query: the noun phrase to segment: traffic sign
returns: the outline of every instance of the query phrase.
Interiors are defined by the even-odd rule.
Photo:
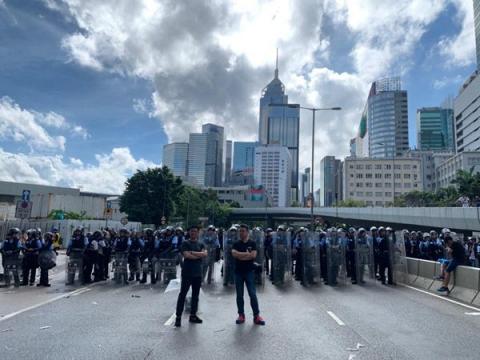
[[[162,216],[161,221],[162,226],[163,225],[166,224],[166,217],[164,216]]]
[[[127,217],[123,217],[120,221],[122,225],[127,225],[128,223],[128,219]]]
[[[22,201],[29,202],[30,200],[31,191],[29,190],[25,190],[25,188],[22,192]]]
[[[32,203],[33,202],[20,200],[21,201],[17,201],[15,216],[17,218],[22,219],[26,219],[30,218],[32,209]]]

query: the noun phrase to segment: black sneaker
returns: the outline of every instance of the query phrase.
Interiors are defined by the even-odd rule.
[[[175,323],[174,326],[177,327],[181,327],[181,317],[176,317]]]
[[[194,315],[190,315],[189,322],[192,323],[200,324],[203,323],[203,320],[198,317],[199,316]]]

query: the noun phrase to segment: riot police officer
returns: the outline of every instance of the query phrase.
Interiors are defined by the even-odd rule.
[[[128,276],[127,272],[128,256],[128,252],[131,244],[130,233],[126,228],[119,229],[118,237],[114,239],[113,245],[113,249],[115,258],[114,275],[116,283],[119,284],[123,282],[123,284],[128,285]]]
[[[269,228],[268,227],[265,231],[264,250],[263,248],[265,260],[266,275],[271,277],[271,271],[272,273],[271,267],[273,255],[273,244],[272,246],[273,238],[273,229]]]
[[[150,280],[151,284],[156,284],[156,273],[155,266],[156,262],[154,262],[155,240],[156,242],[154,231],[150,228],[146,228],[144,231],[144,245],[141,257],[142,269],[142,278],[140,283],[146,283],[147,279],[147,274],[149,271],[151,279]]]
[[[83,281],[83,258],[84,252],[88,242],[83,232],[83,228],[77,227],[74,231],[70,240],[67,245],[67,252],[66,254],[69,258],[67,265],[67,276],[66,285],[71,285],[74,283],[75,275],[78,270],[78,277],[81,283]]]
[[[8,230],[6,240],[0,244],[0,250],[2,254],[4,271],[5,282],[7,287],[10,286],[10,271],[13,275],[14,281],[14,287],[19,287],[20,283],[19,277],[20,259],[20,253],[22,249],[22,245],[20,241],[20,237],[21,233],[18,228],[12,228]]]
[[[54,237],[55,235],[51,232],[46,232],[43,239],[42,247],[39,254],[40,278],[40,282],[36,286],[41,286],[50,287],[48,275],[48,270],[56,266],[55,261],[56,257],[56,253],[54,251]]]
[[[295,280],[300,281],[303,285],[304,279],[304,261],[303,254],[304,242],[305,230],[302,226],[297,233],[294,240],[294,246],[295,268]]]
[[[217,250],[220,246],[217,235],[215,226],[211,225],[207,228],[206,234],[203,235],[201,241],[208,253],[208,255],[202,259],[202,281],[207,280],[207,284],[211,284],[214,273],[214,265],[215,263]]]
[[[131,244],[129,249],[128,260],[129,268],[130,272],[129,281],[134,281],[132,280],[140,281],[140,276],[141,266],[140,257],[143,251],[144,245],[144,241],[139,233],[133,233],[131,239]]]
[[[93,233],[87,233],[87,243],[84,254],[84,270],[83,279],[85,284],[88,284],[92,282],[92,272],[96,266],[98,259],[98,255],[99,247],[98,242],[101,237],[101,233],[98,230]],[[96,268],[94,272],[97,272]]]
[[[383,285],[387,284],[386,283],[385,272],[387,269],[388,275],[388,284],[391,285],[393,284],[393,276],[391,262],[391,255],[390,251],[391,247],[391,242],[390,244],[391,239],[387,235],[386,231],[382,226],[378,230],[378,249],[379,255],[380,275],[380,279]]]
[[[378,234],[377,227],[373,226],[370,229],[370,235],[368,238],[371,248],[372,246],[373,252],[373,257],[374,273],[377,279],[379,279],[379,275],[380,261],[378,245]]]
[[[355,229],[351,227],[346,235],[346,263],[347,277],[350,277],[352,284],[357,284],[356,272],[355,253]]]
[[[33,287],[35,281],[36,271],[38,264],[38,258],[39,252],[42,246],[41,243],[41,239],[37,237],[39,233],[37,229],[29,229],[27,232],[27,239],[25,242],[23,250],[24,254],[23,265],[23,280],[22,285],[25,286],[28,284]]]

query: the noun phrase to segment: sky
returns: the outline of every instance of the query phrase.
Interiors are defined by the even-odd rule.
[[[276,49],[279,48],[279,74],[291,102],[305,106],[328,107],[342,106],[342,112],[320,112],[317,122],[315,155],[318,160],[327,155],[348,156],[350,138],[355,136],[371,82],[388,76],[401,76],[404,89],[408,90],[410,147],[416,144],[415,124],[416,108],[438,106],[449,96],[456,96],[459,88],[476,67],[472,0],[241,0],[101,0],[0,0],[0,180],[75,187],[88,191],[118,194],[123,191],[125,180],[137,170],[161,165],[163,144],[173,141],[188,141],[188,133],[200,131],[202,123],[209,122],[225,126],[226,138],[241,141],[257,139],[260,91],[273,79]],[[301,112],[300,169],[310,165],[311,114]]]

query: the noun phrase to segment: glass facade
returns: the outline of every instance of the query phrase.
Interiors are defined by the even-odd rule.
[[[367,102],[367,115],[368,149],[369,147],[368,156],[375,157],[393,157],[400,156],[409,149],[408,138],[408,109],[407,92],[400,89],[400,79],[396,78],[392,78],[373,83]]]
[[[337,160],[334,156],[326,156],[321,160],[320,169],[321,167],[320,188],[321,193],[320,196],[320,205],[326,207],[334,206],[336,204],[336,200],[340,201],[343,197],[342,185],[343,179],[343,169],[341,160]]]
[[[433,108],[423,108],[418,110],[417,111],[417,148],[420,150],[447,151],[454,151],[454,120],[453,109]]]
[[[226,148],[225,167],[225,184],[229,184],[231,179],[232,163],[232,141],[227,139],[226,144]]]
[[[288,104],[288,97],[285,93],[285,87],[278,77],[278,69],[276,69],[274,79],[264,89],[260,100],[259,141],[262,145],[271,144],[277,144],[288,147],[292,160],[291,180],[292,194],[294,200],[298,200],[298,193],[299,171],[298,167],[299,159],[299,131],[300,109],[298,104]]]
[[[477,63],[477,67],[480,71],[480,0],[473,0],[474,6],[474,19],[475,27],[476,45]]]
[[[164,145],[163,150],[163,165],[168,167],[172,173],[176,176],[182,177],[186,176],[187,172],[187,163],[189,147],[189,143],[173,143]]]

